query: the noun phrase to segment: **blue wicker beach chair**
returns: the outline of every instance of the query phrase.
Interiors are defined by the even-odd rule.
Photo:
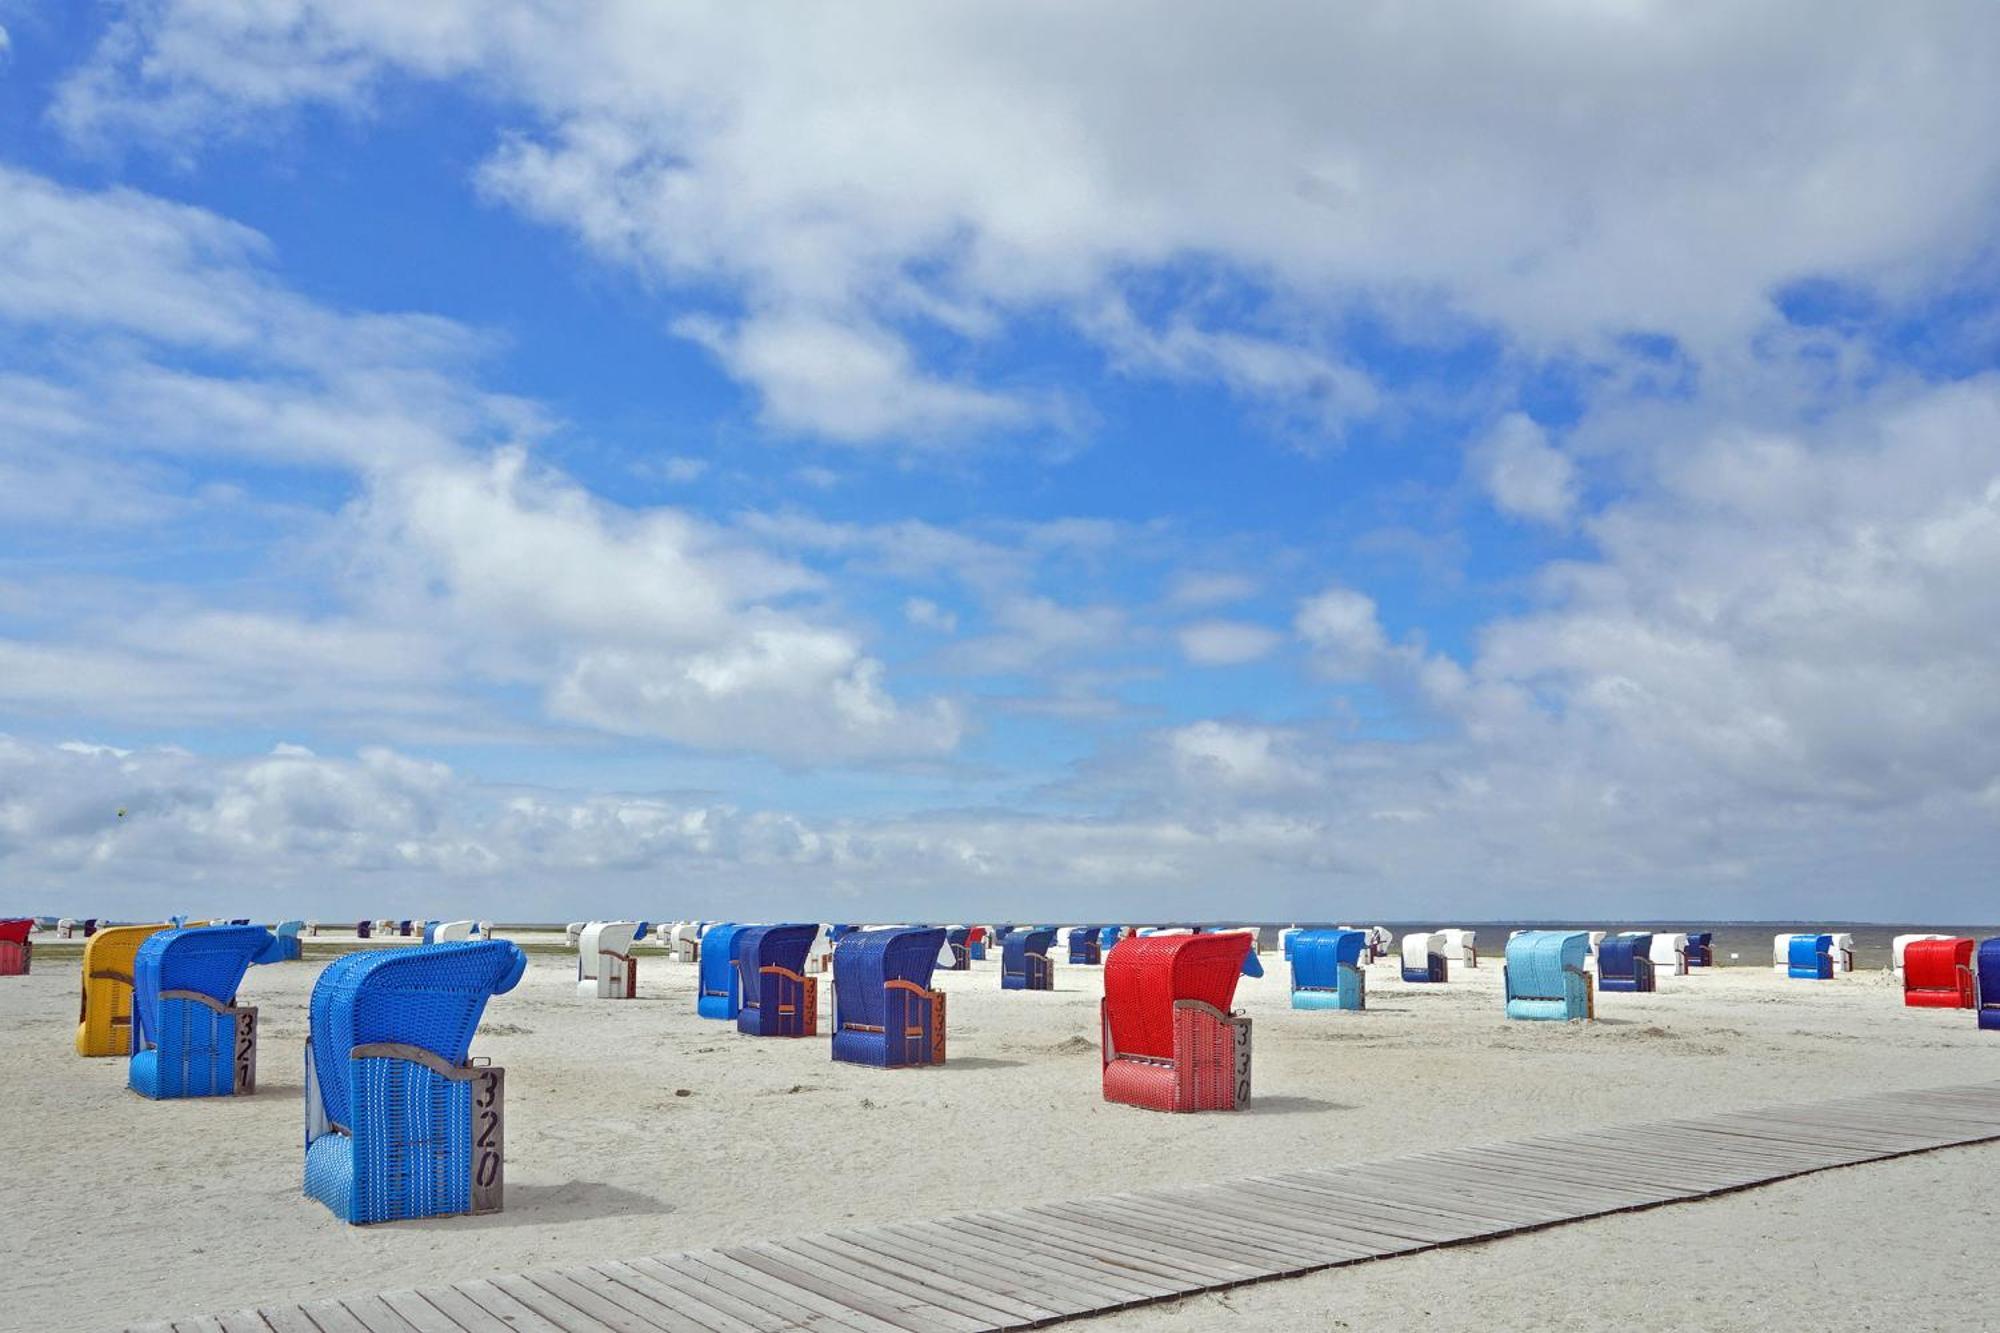
[[[1101,928],[1098,934],[1098,941],[1101,955],[1107,953],[1117,944],[1124,934],[1124,928],[1116,925],[1109,925]]]
[[[733,1021],[738,1015],[742,998],[742,984],[736,961],[736,937],[748,927],[734,923],[719,923],[708,927],[701,936],[698,963],[699,979],[697,1014],[704,1018]]]
[[[1102,960],[1102,951],[1099,939],[1100,925],[1078,926],[1071,930],[1068,937],[1069,952],[1068,959],[1072,965],[1099,965]]]
[[[1713,932],[1688,932],[1687,937],[1687,965],[1691,968],[1713,966]]]
[[[1605,992],[1651,992],[1656,989],[1655,966],[1650,957],[1652,935],[1641,933],[1608,937],[1599,945],[1598,958],[1599,988]]]
[[[323,970],[311,994],[305,1058],[306,1108],[304,1191],[349,1223],[361,1224],[498,1210],[501,1204],[504,1071],[469,1064],[469,1047],[489,998],[512,990],[524,973],[527,957],[515,944],[499,941],[468,941],[343,956]]]
[[[254,1092],[257,1009],[235,1006],[236,992],[253,960],[270,945],[271,932],[255,926],[197,926],[161,931],[144,940],[134,958],[129,1088],[152,1099],[172,1099]]]
[[[1343,930],[1304,930],[1292,936],[1291,983],[1291,1004],[1294,1009],[1364,1010],[1365,1006],[1365,975],[1362,970],[1362,956],[1367,943],[1363,932]]]
[[[969,970],[971,959],[970,928],[962,926],[955,926],[944,930],[941,945],[949,944],[951,962],[948,970]]]
[[[1831,979],[1834,974],[1832,951],[1834,938],[1829,934],[1810,935],[1796,934],[1791,937],[1788,948],[1788,976],[1797,979]]]
[[[361,920],[356,922],[355,931],[356,937],[360,939],[372,938],[374,924],[372,920]]]
[[[1448,980],[1448,967],[1438,934],[1433,932],[1413,932],[1404,935],[1400,941],[1401,959],[1401,979],[1407,983],[1442,983]]]
[[[803,1037],[817,1034],[817,980],[804,974],[805,959],[820,929],[816,924],[793,924],[746,927],[735,939],[735,956],[742,986],[742,1002],[736,1017],[738,1031],[757,1036]]]
[[[1053,990],[1053,965],[1047,953],[1054,943],[1056,931],[1046,928],[1016,928],[1009,931],[1002,944],[1001,990]]]
[[[1980,1029],[2000,1031],[2000,936],[1980,942],[1976,958],[1976,980],[1977,1024]]]
[[[417,924],[414,920],[405,919],[398,922],[397,933],[403,937],[411,937]]]
[[[1594,989],[1585,965],[1589,954],[1589,935],[1580,932],[1524,931],[1507,940],[1503,973],[1506,1014],[1511,1019],[1538,1020],[1586,1020],[1594,1017]]]
[[[833,960],[835,982],[832,1059],[882,1067],[945,1063],[945,995],[928,988],[944,941],[944,932],[935,928],[898,928],[855,933],[844,939]]]
[[[265,965],[286,961],[298,961],[302,955],[300,935],[305,923],[299,919],[280,923],[274,928],[270,943],[260,955],[253,960],[254,964]]]

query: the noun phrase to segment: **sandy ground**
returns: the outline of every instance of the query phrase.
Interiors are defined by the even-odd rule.
[[[1508,1023],[1501,1015],[1498,966],[1458,973],[1447,987],[1402,986],[1387,964],[1372,969],[1366,1014],[1290,1011],[1281,959],[1237,993],[1256,1020],[1255,1104],[1247,1114],[1173,1117],[1103,1103],[1097,1075],[1098,970],[1059,964],[1055,993],[1000,993],[995,961],[939,978],[950,997],[950,1063],[942,1069],[884,1071],[831,1063],[825,1040],[756,1040],[693,1016],[693,968],[643,954],[637,1002],[578,999],[570,955],[537,951],[521,987],[491,1004],[475,1051],[508,1068],[508,1209],[497,1216],[351,1229],[301,1195],[301,1049],[310,983],[331,950],[314,941],[304,962],[252,969],[241,998],[261,1008],[260,1086],[254,1098],[150,1103],[124,1090],[124,1061],[75,1057],[76,952],[39,947],[32,977],[0,981],[0,1144],[9,1163],[0,1239],[10,1270],[0,1329],[99,1329],[132,1320],[418,1284],[983,1207],[1352,1160],[1562,1129],[1876,1090],[2000,1078],[2000,1042],[1962,1013],[1905,1009],[1885,974],[1806,984],[1751,966],[1664,980],[1659,994],[1601,996],[1597,1025]],[[1435,1327],[1524,1328],[1613,1319],[1633,1328],[1784,1326],[1947,1327],[1988,1322],[1976,1300],[1997,1294],[1990,1260],[2000,1149],[1967,1149],[1792,1182],[1766,1191],[1193,1300],[1103,1321],[1133,1328],[1386,1328],[1424,1309]]]

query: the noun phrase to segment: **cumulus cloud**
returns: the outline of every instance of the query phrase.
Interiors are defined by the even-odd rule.
[[[1935,289],[1985,245],[1999,168],[1988,5],[1844,6],[1836,23],[1815,0],[1729,9],[1553,4],[1469,14],[1461,6],[1391,2],[1329,8],[1273,0],[1196,15],[1135,43],[1128,11],[1099,5],[1028,14],[1006,2],[816,13],[604,0],[558,13],[530,0],[435,0],[415,11],[321,0],[250,6],[159,0],[114,22],[95,58],[63,87],[55,118],[79,141],[144,139],[192,153],[206,134],[257,132],[304,104],[368,114],[376,89],[396,76],[465,81],[520,119],[482,169],[484,188],[609,258],[692,293],[731,292],[692,332],[759,393],[773,426],[845,439],[1008,426],[1033,417],[1036,405],[942,369],[1022,316],[1056,312],[1119,363],[1148,373],[1204,376],[1340,418],[1372,409],[1374,389],[1342,353],[1343,321],[1359,312],[1420,343],[1492,325],[1534,353],[1573,348],[1615,360],[1622,333],[1664,335],[1699,353],[1735,346],[1772,321],[1773,294],[1799,278],[1837,277],[1901,295]],[[1216,300],[1206,275],[1235,278],[1234,299]]]
[[[1371,674],[1389,649],[1387,638],[1378,620],[1376,602],[1364,593],[1334,585],[1302,603],[1293,623],[1297,632],[1313,650],[1315,664],[1329,676],[1339,679],[1362,679]]]
[[[1471,452],[1471,462],[1482,485],[1497,509],[1510,516],[1558,526],[1569,519],[1579,500],[1576,467],[1568,456],[1551,445],[1541,427],[1521,413],[1507,415],[1487,438]]]
[[[56,482],[0,503],[38,524],[142,515],[194,524],[233,504],[212,473],[237,463],[332,470],[354,497],[336,511],[308,507],[267,517],[282,532],[288,604],[230,604],[228,589],[103,581],[78,598],[24,596],[21,616],[0,637],[0,702],[41,715],[176,722],[307,720],[431,735],[506,734],[521,727],[467,687],[537,692],[548,718],[609,733],[813,763],[950,752],[962,732],[957,704],[942,698],[903,704],[857,633],[815,600],[824,581],[749,535],[672,508],[615,505],[533,457],[532,443],[547,426],[538,408],[475,386],[478,334],[434,317],[340,313],[304,300],[268,275],[264,238],[212,214],[127,191],[78,192],[13,169],[0,172],[0,267],[0,338],[60,333],[35,344],[76,353],[27,360],[28,372],[0,377],[0,474]],[[235,502],[238,540],[257,548],[255,505]],[[82,506],[99,478],[124,477]]]

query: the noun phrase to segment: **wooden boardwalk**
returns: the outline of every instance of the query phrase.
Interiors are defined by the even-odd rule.
[[[1141,1191],[630,1260],[144,1325],[180,1333],[778,1333],[962,1333],[1031,1327],[1241,1284],[1723,1193],[1826,1169],[2000,1138],[2000,1084],[1980,1084],[1593,1130],[1414,1155],[1344,1167],[1256,1176],[1203,1186]]]

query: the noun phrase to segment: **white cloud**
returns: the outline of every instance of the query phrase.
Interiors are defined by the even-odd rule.
[[[942,698],[902,704],[857,635],[816,599],[824,580],[748,535],[668,507],[636,509],[604,501],[529,453],[546,423],[534,405],[479,390],[469,380],[479,335],[430,316],[349,315],[309,303],[265,275],[263,238],[211,214],[126,191],[83,192],[0,168],[0,258],[0,329],[63,351],[0,380],[0,475],[48,483],[1,505],[40,525],[153,519],[163,562],[183,549],[170,526],[256,507],[214,473],[240,461],[334,472],[355,495],[341,510],[287,512],[270,535],[239,523],[228,534],[282,578],[245,596],[220,579],[203,586],[107,580],[77,599],[27,598],[26,620],[0,639],[0,701],[35,715],[180,723],[306,721],[427,736],[510,733],[533,720],[497,717],[479,688],[538,692],[550,718],[612,733],[816,763],[951,751],[962,730],[957,705]]]
[[[1508,414],[1472,453],[1471,463],[1497,510],[1512,516],[1555,526],[1567,522],[1578,504],[1578,487],[1575,465],[1567,455],[1550,445],[1542,428],[1523,414]]]
[[[958,616],[926,598],[914,597],[906,600],[903,607],[905,618],[910,624],[949,635],[957,632]]]
[[[697,333],[758,393],[773,427],[849,439],[973,431],[1029,421],[1043,407],[945,369],[1023,316],[1055,314],[1148,373],[1209,376],[1247,392],[1323,404],[1332,423],[1371,406],[1371,390],[1339,351],[1344,320],[1359,309],[1417,343],[1458,338],[1465,320],[1496,325],[1530,353],[1571,348],[1618,360],[1617,334],[1664,333],[1706,356],[1772,323],[1772,292],[1794,279],[1833,275],[1901,295],[1937,289],[1986,244],[1999,169],[1990,5],[1848,10],[1832,25],[1814,0],[1721,10],[1552,3],[1473,13],[1452,5],[1313,6],[1274,0],[1199,14],[1135,43],[1131,13],[1099,5],[1028,14],[1005,2],[847,10],[670,7],[616,0],[558,13],[530,0],[436,0],[417,8],[316,0],[249,6],[159,0],[114,23],[96,58],[65,85],[55,116],[78,139],[143,138],[192,152],[204,135],[263,131],[287,109],[315,102],[369,115],[375,89],[396,76],[466,81],[519,119],[481,173],[486,188],[610,259],[692,292],[733,294]],[[1105,310],[1144,311],[1122,334]]]
[[[1205,666],[1224,666],[1253,662],[1268,655],[1282,642],[1282,636],[1266,627],[1246,622],[1221,620],[1206,620],[1183,626],[1175,632],[1183,655],[1193,664]]]
[[[1374,599],[1347,587],[1333,586],[1305,601],[1294,619],[1295,629],[1313,650],[1315,663],[1329,676],[1338,679],[1363,679],[1372,673],[1389,649],[1387,638],[1379,622]]]
[[[1219,787],[1234,790],[1270,791],[1276,789],[1306,788],[1320,785],[1311,770],[1294,756],[1296,737],[1277,729],[1205,721],[1175,730],[1168,738],[1169,749],[1178,775],[1200,788]]]
[[[1187,607],[1207,607],[1244,601],[1256,595],[1260,586],[1256,580],[1244,575],[1202,571],[1182,571],[1175,575],[1169,585],[1167,596],[1172,605]]]

